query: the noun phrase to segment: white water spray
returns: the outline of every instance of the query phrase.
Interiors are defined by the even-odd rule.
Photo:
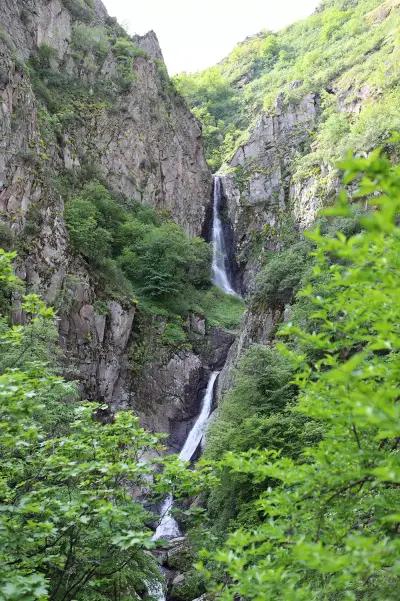
[[[222,224],[220,217],[220,209],[222,193],[222,188],[220,176],[214,176],[213,206],[212,237],[213,248],[212,265],[212,280],[215,285],[228,294],[237,296],[231,284],[228,273],[226,269],[226,261],[227,255]]]
[[[158,580],[154,580],[146,582],[146,586],[148,593],[150,596],[158,601],[166,601],[166,599],[162,582]]]
[[[207,386],[203,399],[201,411],[196,421],[191,430],[179,455],[180,459],[184,461],[190,461],[202,440],[207,422],[211,412],[212,406],[214,388],[216,380],[219,374],[219,371],[214,371],[211,375],[209,380]],[[173,505],[173,499],[172,495],[168,495],[162,506],[161,513],[161,520],[153,536],[153,541],[162,538],[170,539],[179,537],[181,535],[178,524],[171,514],[171,510]]]

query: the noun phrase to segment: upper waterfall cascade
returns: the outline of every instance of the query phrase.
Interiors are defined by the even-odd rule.
[[[231,284],[229,274],[227,270],[227,255],[223,229],[220,216],[222,195],[222,188],[221,179],[218,175],[214,177],[213,200],[212,240],[213,247],[212,266],[212,280],[215,285],[228,294],[236,296],[236,292]]]
[[[205,431],[206,425],[212,409],[213,394],[216,380],[220,371],[214,371],[210,376],[204,396],[201,411],[187,438],[183,447],[179,455],[180,459],[184,461],[188,461],[192,458],[202,439]],[[153,537],[153,541],[162,538],[175,538],[181,535],[178,524],[171,514],[171,510],[173,505],[173,499],[172,495],[168,495],[163,504],[161,511],[162,517]]]

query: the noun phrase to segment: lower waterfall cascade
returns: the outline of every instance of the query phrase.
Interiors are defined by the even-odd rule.
[[[220,371],[214,371],[210,376],[203,399],[201,411],[187,438],[183,447],[179,454],[181,461],[190,461],[202,440],[210,413],[212,408],[213,396],[216,381]],[[172,495],[168,495],[163,504],[161,510],[161,520],[153,536],[153,540],[164,538],[170,539],[179,537],[181,534],[178,524],[171,514],[171,510],[173,506],[173,499]]]

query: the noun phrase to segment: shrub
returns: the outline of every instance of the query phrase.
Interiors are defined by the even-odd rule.
[[[275,253],[270,259],[257,277],[256,284],[256,290],[253,297],[254,306],[276,309],[283,308],[285,304],[289,303],[293,297],[302,279],[304,272],[307,268],[307,257],[310,250],[310,246],[306,241],[301,241],[285,250]]]
[[[86,52],[93,52],[100,60],[104,60],[109,50],[110,46],[106,31],[103,27],[98,26],[96,27],[88,26],[83,23],[75,23],[73,30],[71,43],[74,49],[78,51],[83,57]]]
[[[167,302],[174,297],[183,295],[192,286],[206,285],[209,280],[209,251],[204,241],[196,240],[189,240],[180,227],[171,222],[161,224],[159,228],[150,228],[144,231],[144,237],[138,240],[136,244],[132,242],[124,250],[121,256],[120,264],[141,293],[145,296]]]
[[[142,57],[146,57],[147,53],[137,46],[130,40],[126,38],[117,38],[112,48],[113,52],[117,59],[117,67],[119,78],[119,84],[124,91],[128,90],[135,79],[133,71],[133,59],[140,56]]]
[[[3,223],[0,222],[0,248],[2,248],[6,250],[10,250],[12,248],[14,241],[14,235],[11,229],[7,224]]]
[[[101,265],[103,260],[110,254],[111,235],[106,229],[99,227],[100,217],[100,213],[93,204],[81,197],[76,197],[67,203],[65,210],[65,218],[71,242],[75,250],[79,252],[86,258],[98,265]]]

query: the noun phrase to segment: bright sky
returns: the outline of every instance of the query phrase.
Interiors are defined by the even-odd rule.
[[[173,74],[182,71],[192,72],[215,64],[227,55],[239,41],[264,29],[278,30],[295,21],[311,14],[320,0],[134,0],[103,0],[111,16],[115,16],[130,34],[138,33],[142,35],[153,28],[159,40],[169,72]]]

